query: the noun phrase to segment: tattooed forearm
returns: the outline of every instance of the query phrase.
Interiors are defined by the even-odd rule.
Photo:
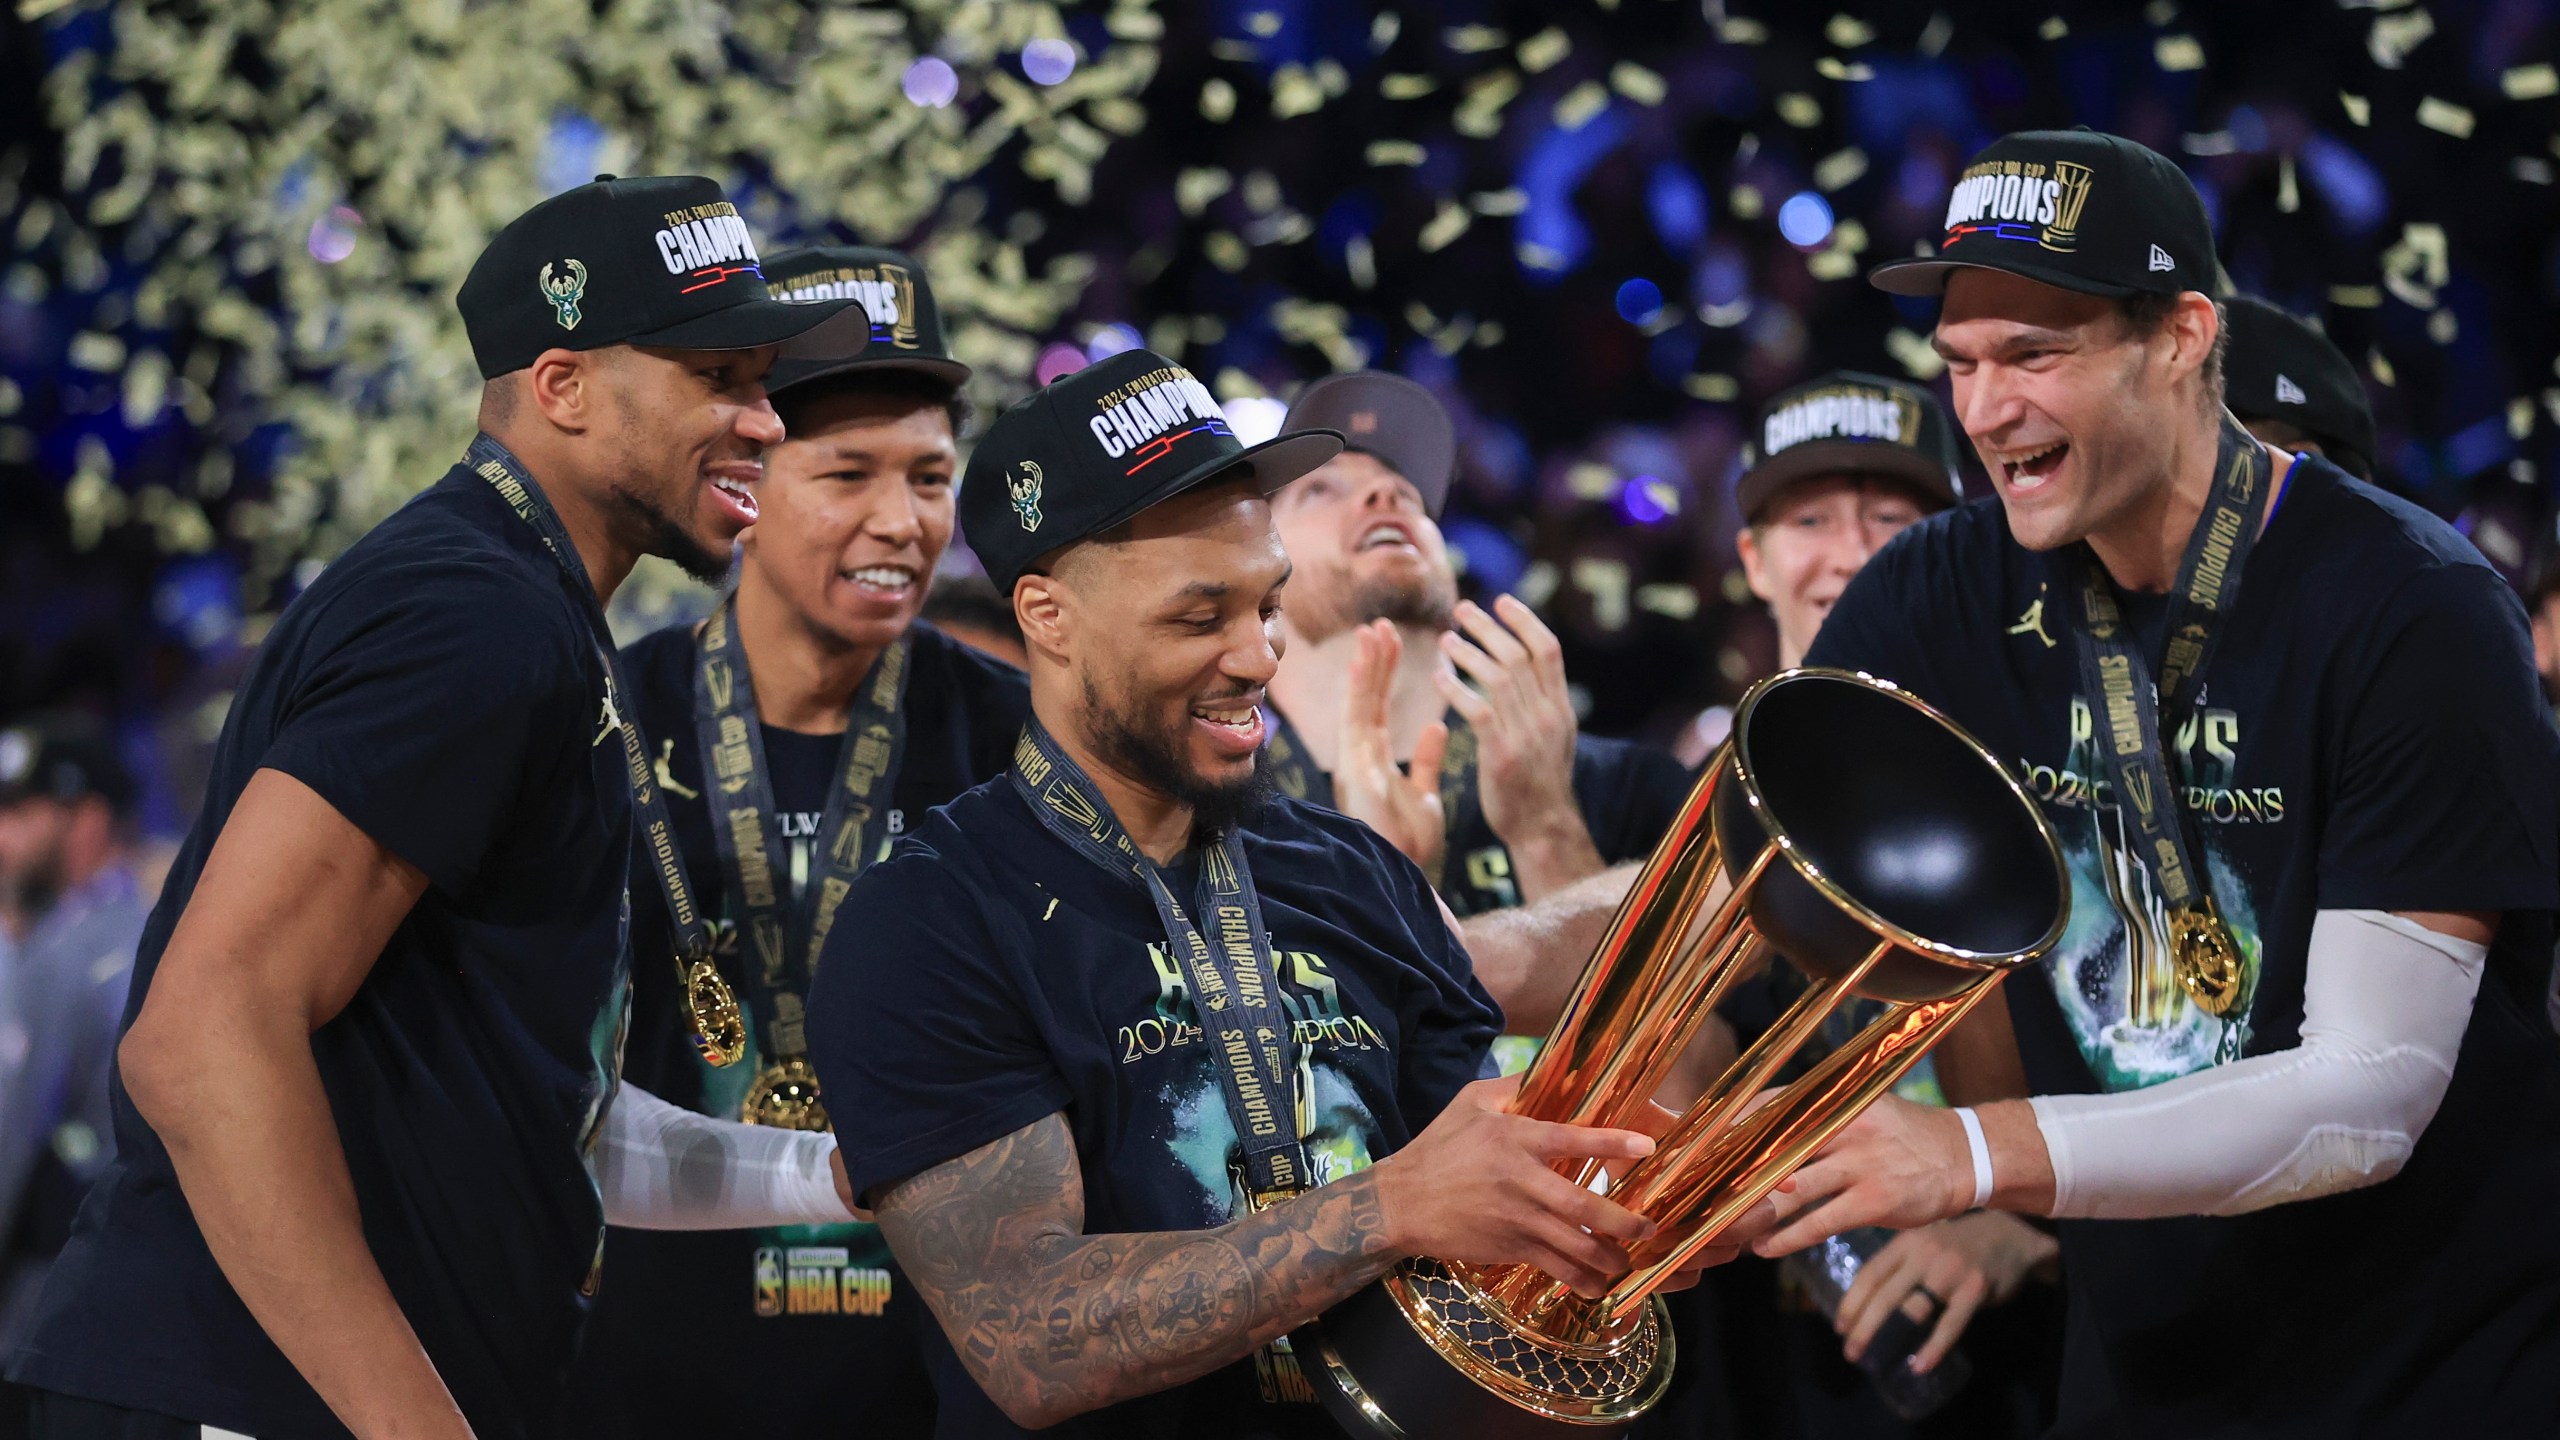
[[[1355,1175],[1212,1231],[1084,1235],[1080,1167],[1064,1117],[1054,1115],[980,1149],[910,1178],[879,1193],[876,1210],[885,1238],[978,1382],[1015,1422],[1033,1428],[1187,1381],[1241,1358],[1382,1275],[1394,1260],[1372,1174]]]

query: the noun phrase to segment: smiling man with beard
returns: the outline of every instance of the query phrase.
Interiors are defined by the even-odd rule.
[[[598,1273],[605,1220],[739,1210],[724,1148],[695,1155],[684,1198],[619,1168],[668,1133],[663,1106],[617,1089],[635,836],[654,799],[616,680],[603,606],[643,553],[715,573],[755,510],[748,486],[782,429],[762,386],[776,352],[838,357],[862,339],[836,312],[770,300],[736,211],[709,179],[602,180],[548,199],[503,229],[475,264],[458,299],[485,384],[477,435],[459,465],[338,558],[283,612],[229,710],[200,814],[142,938],[112,1090],[116,1159],[89,1193],[11,1378],[36,1388],[39,1436],[175,1440],[215,1426],[260,1437],[526,1437],[546,1431]],[[765,1149],[820,1204],[767,1206],[774,1217],[836,1212],[822,1142]]]
[[[1409,1254],[1534,1263],[1590,1292],[1649,1224],[1555,1174],[1552,1158],[1645,1154],[1642,1135],[1550,1125],[1501,1112],[1511,1081],[1483,1081],[1497,1017],[1420,871],[1365,825],[1268,792],[1261,703],[1280,655],[1280,594],[1290,572],[1266,497],[1335,454],[1341,437],[1318,431],[1243,449],[1199,381],[1162,357],[1136,350],[1073,373],[999,418],[975,450],[960,499],[963,531],[1019,617],[1030,653],[1033,718],[1008,774],[938,810],[848,896],[823,955],[809,1036],[852,1179],[948,1340],[936,1358],[941,1436],[1009,1435],[1059,1424],[1066,1435],[1234,1437],[1332,1433],[1284,1336]]]
[[[738,988],[752,1049],[739,1065],[710,1067],[690,1042],[682,990],[662,968],[641,973],[635,986],[625,1079],[698,1113],[812,1131],[826,1130],[830,1108],[806,1057],[804,1009],[813,963],[847,885],[933,808],[1005,770],[1030,707],[1024,675],[915,620],[954,529],[960,384],[970,372],[949,354],[927,276],[909,256],[867,246],[776,252],[764,267],[776,296],[789,302],[852,294],[867,307],[869,343],[850,359],[781,362],[766,383],[790,437],[767,452],[735,589],[706,622],[669,628],[634,643],[622,656],[688,871],[719,935],[719,962]],[[610,1440],[727,1434],[817,1434],[858,1408],[866,1435],[915,1438],[932,1432],[933,1405],[921,1344],[931,1325],[870,1224],[719,1231],[615,1230],[611,1283],[602,1290],[560,1429]],[[666,953],[661,910],[645,906],[635,920],[637,954]],[[691,1371],[691,1384],[662,1383],[675,1370]]]

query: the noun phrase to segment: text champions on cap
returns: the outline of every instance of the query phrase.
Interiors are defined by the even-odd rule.
[[[669,274],[682,276],[743,261],[750,266],[761,264],[749,231],[732,203],[721,201],[664,213],[665,227],[656,232],[655,243]]]
[[[1794,400],[1765,418],[1762,454],[1772,455],[1798,444],[1813,440],[1837,438],[1884,441],[1909,445],[1916,443],[1919,415],[1916,404],[1882,391],[1844,387],[1821,390]]]
[[[2070,162],[1987,161],[1968,168],[1952,191],[1944,228],[1949,232],[1988,230],[2004,238],[2035,241],[2050,249],[2066,252],[2074,248],[2075,233],[2095,174],[2088,167]],[[2006,228],[2013,225],[2038,227],[2040,234],[2013,233]]]
[[[832,300],[856,300],[873,325],[896,326],[913,313],[913,278],[902,266],[885,265],[836,267],[794,276],[772,288],[775,297],[793,303],[813,303]]]
[[[1192,421],[1212,422],[1215,433],[1227,433],[1227,419],[1207,388],[1185,369],[1170,367],[1151,371],[1095,398],[1100,413],[1088,420],[1091,431],[1109,457],[1117,459],[1153,439]]]

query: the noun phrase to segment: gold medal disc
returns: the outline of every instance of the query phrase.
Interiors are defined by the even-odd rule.
[[[830,1122],[820,1098],[819,1083],[815,1071],[804,1058],[793,1057],[765,1068],[755,1079],[742,1105],[740,1117],[743,1122],[795,1130],[826,1131]]]
[[[737,1001],[724,977],[708,959],[693,960],[685,976],[686,1001],[694,1025],[693,1040],[704,1061],[715,1067],[725,1067],[741,1061],[746,1051],[746,1031]]]
[[[2209,1015],[2225,1017],[2239,1005],[2244,987],[2241,958],[2228,929],[2216,911],[2208,906],[2173,911],[2170,916],[2172,962],[2177,980],[2194,1003]]]

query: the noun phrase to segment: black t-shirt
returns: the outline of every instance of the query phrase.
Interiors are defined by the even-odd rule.
[[[624,1010],[632,810],[598,633],[539,538],[481,478],[459,467],[356,544],[284,611],[235,698],[215,752],[206,800],[140,943],[126,1019],[129,1026],[214,842],[253,771],[273,768],[307,785],[368,835],[424,872],[429,885],[343,1011],[311,1037],[374,1257],[426,1352],[481,1437],[539,1434],[566,1378],[603,1232],[601,1203],[584,1159],[615,1080]],[[253,1320],[209,1254],[160,1142],[117,1083],[113,1093],[116,1159],[90,1193],[10,1376],[22,1383],[281,1440],[346,1433]]]
[[[2062,1433],[2135,1435],[2550,1434],[2560,1425],[2560,1233],[2549,1220],[2560,1171],[2560,1049],[2541,1015],[2560,897],[2560,740],[2540,709],[2522,609],[2472,547],[2438,520],[2307,455],[2297,462],[2245,575],[2187,722],[2172,738],[2188,804],[2202,815],[2202,866],[2243,951],[2254,994],[2245,1014],[2219,1021],[2189,1004],[2167,964],[2162,913],[2143,869],[2126,855],[2075,658],[2070,596],[2043,558],[2014,544],[1994,500],[1947,511],[1905,532],[1856,577],[1820,633],[1808,663],[1865,670],[1906,685],[2012,761],[2059,833],[2075,883],[2066,937],[2039,967],[2005,987],[2029,1080],[2038,1093],[2122,1091],[2299,1043],[2309,927],[2320,908],[2504,912],[2450,1089],[2401,1174],[2376,1186],[2238,1216],[2061,1224],[2070,1308]],[[2158,665],[2161,607],[2137,602],[2131,618]]]
[[[605,1274],[558,1432],[607,1440],[755,1433],[834,1433],[855,1413],[865,1434],[889,1437],[929,1433],[934,1409],[923,1339],[934,1323],[898,1274],[874,1225],[852,1224],[735,1231],[610,1231]],[[921,822],[926,812],[1006,768],[1029,712],[1025,676],[922,624],[913,627],[903,704],[907,731],[885,834],[895,838]],[[694,723],[694,626],[676,626],[636,641],[622,656],[644,734],[661,767],[679,846],[742,1006],[754,1010],[727,909],[727,877],[711,826]],[[698,1058],[677,986],[663,906],[650,891],[635,904],[632,1027],[624,1076],[632,1084],[699,1112],[734,1120],[762,1061],[753,1049],[740,1064],[713,1069]],[[842,775],[839,735],[802,734],[766,725],[762,732],[793,894],[804,885],[826,797]],[[751,1042],[761,1042],[764,1015],[749,1013]],[[683,1386],[665,1383],[676,1372],[695,1377]]]
[[[956,1158],[1054,1113],[1065,1112],[1081,1161],[1086,1233],[1198,1230],[1227,1223],[1235,1210],[1228,1169],[1236,1137],[1184,980],[1149,896],[1134,878],[1113,877],[1045,829],[1009,779],[997,779],[938,811],[852,889],[825,949],[808,1035],[857,1194]],[[1248,825],[1243,842],[1285,1000],[1314,1083],[1315,1130],[1306,1143],[1320,1182],[1352,1172],[1407,1143],[1463,1085],[1483,1075],[1498,1017],[1416,868],[1364,826],[1332,812],[1277,797]],[[1336,1434],[1310,1398],[1266,1403],[1258,1358],[1163,1393],[1090,1414],[1044,1434],[1132,1437]],[[968,1376],[937,1331],[935,1369],[943,1437],[1020,1435]]]

